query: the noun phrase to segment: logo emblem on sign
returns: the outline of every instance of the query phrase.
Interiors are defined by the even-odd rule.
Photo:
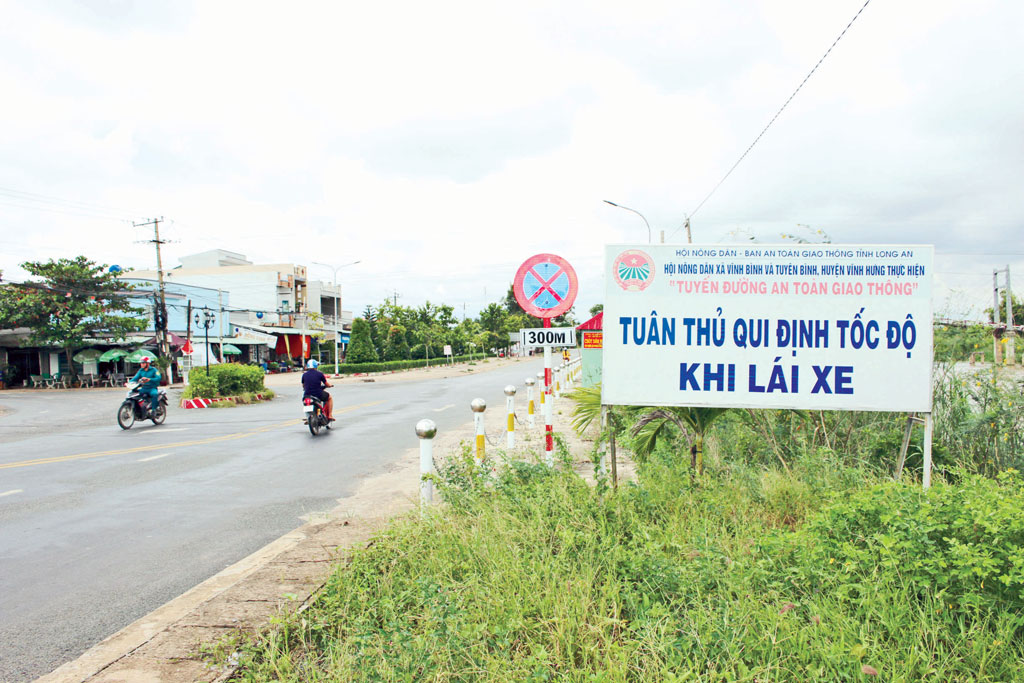
[[[621,253],[613,262],[613,275],[617,284],[625,291],[641,291],[645,289],[653,282],[654,276],[653,261],[649,255],[640,250],[628,250]]]

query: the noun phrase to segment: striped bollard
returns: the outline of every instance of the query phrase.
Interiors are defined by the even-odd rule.
[[[471,401],[471,410],[473,411],[476,436],[475,443],[475,461],[477,466],[482,466],[485,454],[484,412],[486,409],[486,403],[484,399],[480,398],[476,398]]]
[[[540,404],[539,408],[542,415],[546,415],[546,409],[545,402],[546,404],[545,391],[545,375],[543,371],[537,372],[537,378],[539,382]]]
[[[527,387],[527,406],[528,426],[532,428],[535,426],[535,419],[534,414],[535,410],[534,405],[534,385],[536,384],[536,380],[530,376],[525,379],[525,384]]]
[[[507,422],[507,447],[510,449],[514,447],[515,443],[514,421],[515,417],[514,410],[514,396],[516,393],[516,387],[510,384],[503,389],[506,396]]]
[[[553,449],[553,397],[551,393],[553,388],[552,379],[552,369],[551,346],[544,346],[544,397],[542,401],[544,411],[545,423],[545,442],[546,462],[549,466],[553,466],[554,462]]]
[[[553,373],[554,373],[553,380],[554,387],[553,388],[555,398],[560,398],[560,379],[562,367],[561,364],[554,366]]]
[[[420,440],[420,469],[421,473],[420,494],[420,502],[422,508],[432,504],[433,484],[429,477],[433,474],[432,441],[437,431],[435,421],[424,419],[416,423],[415,430]]]

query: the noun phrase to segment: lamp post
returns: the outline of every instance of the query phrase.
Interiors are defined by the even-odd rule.
[[[206,307],[201,310],[202,316],[198,310],[194,318],[197,326],[202,325],[205,330],[205,344],[206,374],[209,378],[209,356],[210,352],[209,339],[209,328],[213,325],[216,320],[216,315]]]
[[[606,203],[614,207],[623,209],[634,213],[641,217],[647,227],[649,239],[649,243],[651,243],[651,229],[649,224],[646,218],[638,211],[629,207],[617,204],[608,200],[602,200]]]
[[[339,362],[339,344],[338,340],[340,327],[339,318],[338,302],[340,297],[337,292],[337,274],[339,270],[345,267],[361,263],[361,259],[353,262],[336,267],[322,262],[313,262],[314,264],[329,268],[333,270],[334,278],[333,280],[335,292],[334,301],[334,365],[334,374],[337,374]]]

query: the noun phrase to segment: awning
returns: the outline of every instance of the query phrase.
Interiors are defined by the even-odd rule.
[[[584,330],[591,331],[599,331],[603,329],[603,310],[587,321],[576,327],[577,330],[584,331]]]
[[[167,334],[169,344],[175,348],[180,348],[185,342],[185,338],[168,331]],[[143,345],[148,346],[158,346],[160,342],[159,336],[153,336],[142,342]]]

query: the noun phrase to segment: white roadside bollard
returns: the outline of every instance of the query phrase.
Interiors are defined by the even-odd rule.
[[[535,420],[534,391],[535,379],[531,377],[527,377],[525,380],[525,384],[527,387],[527,397],[528,405],[527,409],[528,425],[531,428],[535,426]]]
[[[507,422],[507,447],[510,449],[514,448],[515,442],[515,430],[514,426],[515,414],[514,397],[517,391],[515,386],[510,384],[503,389],[506,396]]]
[[[437,430],[435,422],[429,419],[425,419],[418,421],[415,427],[416,434],[420,440],[420,470],[421,474],[420,493],[420,502],[422,508],[432,504],[433,488],[433,483],[429,477],[434,473],[432,453],[432,442]]]
[[[540,409],[542,416],[546,414],[546,410],[545,405],[546,401],[545,392],[546,394],[545,385],[545,374],[542,370],[537,373],[537,378],[540,383],[539,389],[540,395],[539,409]]]
[[[471,401],[470,407],[474,415],[475,433],[476,433],[475,444],[475,462],[478,467],[482,466],[485,454],[484,412],[486,409],[486,401],[482,398],[476,398]]]

